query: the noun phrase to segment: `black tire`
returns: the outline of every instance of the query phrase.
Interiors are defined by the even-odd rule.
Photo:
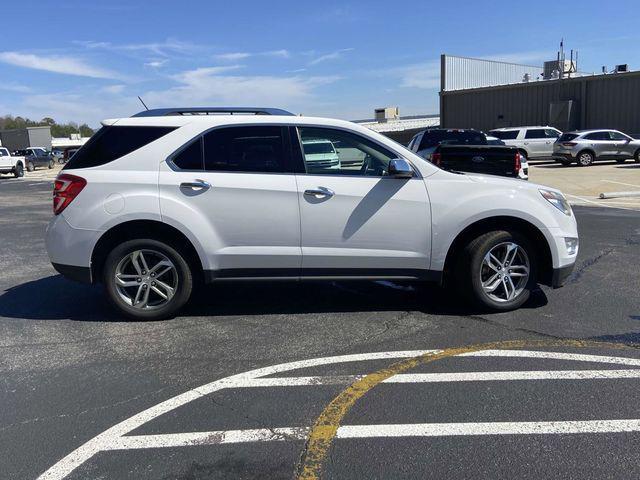
[[[571,160],[564,159],[559,162],[565,167],[567,167],[571,165]]]
[[[616,159],[616,163],[621,164],[622,164],[626,162],[626,159]]]
[[[35,169],[35,165],[30,160],[27,165],[27,171],[29,172],[33,172]]]
[[[23,163],[17,163],[14,169],[14,176],[15,178],[19,178],[24,176],[24,170],[22,164]]]
[[[492,231],[481,235],[470,241],[461,253],[456,264],[454,277],[456,282],[455,290],[464,294],[470,303],[484,310],[488,309],[494,311],[507,311],[517,309],[527,301],[536,285],[537,269],[537,253],[525,236],[517,232],[503,231]],[[517,293],[511,300],[505,299],[501,301],[495,299],[485,291],[482,285],[482,273],[486,268],[483,264],[484,257],[495,248],[499,248],[509,243],[516,243],[521,251],[517,254],[521,256],[523,250],[529,265],[529,276],[516,281]],[[496,292],[502,292],[503,287],[501,282],[493,295],[498,296]]]
[[[594,155],[592,152],[588,151],[583,151],[578,154],[577,158],[577,162],[578,166],[584,167],[592,165],[595,159]]]
[[[634,159],[635,163],[640,163],[640,149],[639,149],[635,152]]]
[[[48,164],[48,169],[53,169],[55,165],[55,162],[52,160],[50,160]]]
[[[148,321],[165,319],[173,317],[180,308],[184,306],[189,299],[193,289],[193,275],[191,269],[184,256],[179,250],[166,243],[151,239],[136,239],[127,241],[115,247],[106,258],[103,270],[103,283],[109,300],[116,310],[131,319]],[[127,303],[123,297],[119,288],[116,284],[116,270],[128,256],[136,251],[155,252],[167,258],[174,265],[174,271],[170,271],[172,278],[175,274],[176,287],[173,296],[163,305],[146,309],[136,307],[132,305],[133,302]],[[132,289],[137,290],[137,286],[132,287]],[[146,274],[147,281],[151,280]]]

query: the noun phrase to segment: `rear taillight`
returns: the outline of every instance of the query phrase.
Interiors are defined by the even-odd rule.
[[[577,145],[577,143],[575,142],[562,142],[562,145],[568,147],[572,147]]]
[[[73,201],[86,185],[87,183],[84,178],[69,174],[60,174],[56,179],[54,183],[53,200],[53,211],[54,215],[58,215]]]
[[[439,166],[441,165],[441,154],[436,152],[431,155],[431,160],[434,165]]]
[[[518,152],[517,151],[515,155],[514,170],[516,175],[518,175],[520,171],[521,167],[521,154]]]

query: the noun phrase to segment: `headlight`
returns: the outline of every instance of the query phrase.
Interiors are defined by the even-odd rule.
[[[540,189],[539,191],[544,198],[555,207],[566,215],[571,216],[572,212],[571,208],[568,202],[562,193],[548,190]]]

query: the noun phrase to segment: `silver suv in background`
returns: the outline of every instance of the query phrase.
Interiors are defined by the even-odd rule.
[[[488,134],[504,141],[505,145],[517,147],[522,155],[530,160],[545,159],[549,159],[553,158],[553,147],[554,143],[562,134],[562,132],[553,127],[545,126],[528,126],[524,127],[510,127],[491,130]]]
[[[581,166],[590,166],[595,160],[615,160],[620,164],[631,158],[640,164],[640,141],[616,130],[584,130],[564,133],[554,145],[554,158],[566,166],[574,162]]]

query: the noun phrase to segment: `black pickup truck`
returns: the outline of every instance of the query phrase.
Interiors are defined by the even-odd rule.
[[[496,175],[517,178],[527,178],[523,175],[520,155],[515,147],[496,145],[489,145],[485,134],[477,130],[433,128],[417,133],[408,145],[409,149],[431,162],[446,170]]]

